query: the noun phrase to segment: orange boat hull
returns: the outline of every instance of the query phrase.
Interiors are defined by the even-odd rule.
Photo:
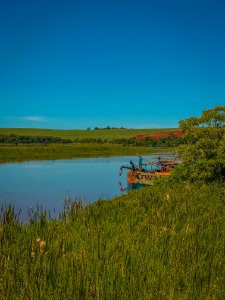
[[[171,172],[169,171],[163,171],[147,172],[135,171],[131,171],[127,173],[127,179],[128,183],[138,183],[148,185],[153,185],[155,180],[167,176],[171,175]]]

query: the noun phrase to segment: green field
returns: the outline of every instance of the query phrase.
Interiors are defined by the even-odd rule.
[[[18,223],[11,210],[2,211],[0,227],[0,291],[1,299],[131,299],[202,300],[225,299],[225,201],[224,188],[212,184],[204,185],[165,183],[133,192],[110,201],[101,201],[83,208],[79,202],[74,202],[71,206],[67,205],[64,212],[59,220],[46,221],[45,213],[36,212],[30,213],[30,223],[22,225]]]
[[[174,128],[151,129],[121,129],[87,130],[62,130],[40,129],[32,129],[24,128],[26,129],[14,128],[16,129],[10,128],[0,128],[0,135],[6,135],[13,134],[18,135],[41,136],[51,136],[63,138],[67,138],[73,140],[78,138],[80,139],[87,138],[112,139],[129,138],[134,137],[138,134],[149,134],[157,132],[174,130]]]
[[[76,158],[87,157],[99,157],[131,155],[136,155],[137,152],[141,154],[148,154],[162,151],[164,152],[168,149],[157,149],[146,147],[123,147],[122,145],[110,144],[62,144],[40,145],[33,144],[31,145],[0,145],[0,162],[26,161],[31,160],[47,160]]]

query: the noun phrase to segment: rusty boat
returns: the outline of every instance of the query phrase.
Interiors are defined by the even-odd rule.
[[[146,159],[145,159],[140,155],[138,155],[139,159],[139,160],[138,164],[136,164],[132,161],[130,161],[130,165],[128,166],[121,166],[120,169],[120,174],[119,174],[121,177],[123,169],[127,169],[128,170],[127,175],[127,184],[130,185],[139,185],[143,186],[148,185],[153,185],[155,181],[156,180],[165,177],[170,176],[172,171],[174,168],[178,163],[177,158],[171,159],[162,159],[160,155],[157,160],[158,161],[150,161]]]

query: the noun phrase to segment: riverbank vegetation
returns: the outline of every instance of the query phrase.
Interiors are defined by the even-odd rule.
[[[60,219],[48,221],[45,212],[30,212],[29,224],[19,224],[12,208],[4,209],[1,214],[0,243],[1,258],[0,263],[0,293],[3,299],[203,299],[224,299],[225,295],[224,275],[225,271],[225,200],[224,189],[216,184],[198,184],[170,182],[161,182],[155,186],[132,192],[126,195],[110,201],[99,201],[95,204],[83,207],[80,201],[70,202],[69,198]]]
[[[0,146],[0,162],[13,162],[18,161],[41,160],[45,160],[64,159],[75,158],[96,157],[119,156],[136,155],[136,153],[149,154],[162,151],[168,151],[168,149],[155,148],[143,147],[132,147],[115,144],[96,144],[92,143],[84,144],[62,144],[38,145],[34,144],[24,145],[4,145]]]
[[[182,166],[176,169],[178,176],[184,180],[188,179],[194,181],[199,181],[212,182],[216,181],[225,182],[225,106],[218,106],[213,109],[205,110],[200,117],[192,117],[179,122],[180,127],[184,133],[185,143],[179,147],[178,152],[183,162]]]

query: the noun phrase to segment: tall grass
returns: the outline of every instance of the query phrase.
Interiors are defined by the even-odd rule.
[[[58,220],[48,221],[44,212],[35,217],[31,217],[29,224],[19,224],[12,207],[3,210],[1,215],[0,236],[0,294],[3,299],[203,299],[225,299],[224,277],[225,273],[225,200],[224,189],[215,185],[208,185],[197,186],[189,183],[175,184],[161,183],[152,187],[133,192],[110,201],[99,201],[93,205],[84,206],[78,201],[67,204],[64,211]]]

